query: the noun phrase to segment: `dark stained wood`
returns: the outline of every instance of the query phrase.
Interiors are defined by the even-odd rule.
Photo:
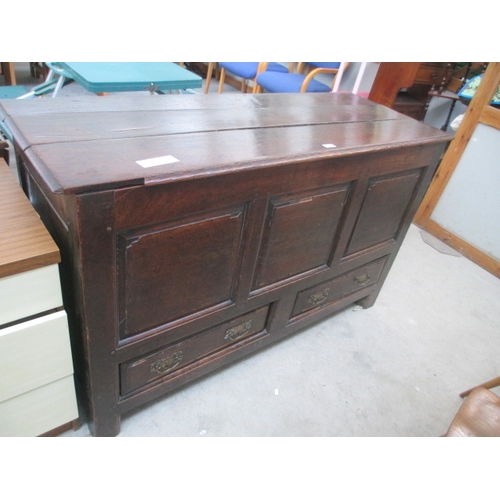
[[[28,105],[5,103],[0,114],[12,128],[25,189],[61,248],[65,303],[70,320],[79,391],[95,436],[117,435],[123,414],[356,302],[368,308],[374,303],[450,136],[351,94],[303,95],[220,95],[212,96],[156,96],[93,98]],[[143,169],[136,160],[172,155],[180,161]]]
[[[364,200],[352,237],[346,251],[346,256],[362,251],[386,241],[395,239],[412,201],[415,190],[420,177],[421,171],[387,176],[371,179]]]
[[[385,259],[380,259],[367,265],[352,271],[334,279],[320,284],[305,290],[299,293],[292,314],[292,320],[297,316],[338,300],[345,296],[377,282],[385,263]]]
[[[266,335],[265,326],[269,308],[263,307],[231,321],[196,335],[159,351],[121,365],[121,393],[124,395],[160,379],[166,380],[167,375],[174,377],[179,376],[179,371],[198,359],[207,358],[213,353],[251,336]]]
[[[151,328],[159,326],[200,311],[230,303],[241,257],[241,237],[244,215],[244,207],[230,207],[222,212],[204,214],[200,217],[184,219],[164,226],[150,226],[117,235],[118,302],[122,306],[119,313],[120,337],[125,338]],[[150,259],[153,254],[159,254],[159,259]]]
[[[333,249],[333,244],[348,191],[348,185],[337,187],[324,188],[314,191],[307,191],[270,199],[259,256],[259,264],[255,274],[254,288],[258,288],[328,265]]]

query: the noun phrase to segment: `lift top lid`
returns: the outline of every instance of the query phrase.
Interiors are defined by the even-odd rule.
[[[12,131],[16,147],[55,193],[79,193],[154,183],[166,183],[181,179],[218,175],[242,169],[263,168],[321,158],[329,158],[404,146],[447,142],[452,138],[445,133],[355,95],[347,93],[322,94],[232,94],[152,96],[148,95],[43,99],[0,101],[0,118]]]

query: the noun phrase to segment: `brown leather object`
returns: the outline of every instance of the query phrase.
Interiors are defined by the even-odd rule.
[[[500,437],[500,397],[488,390],[483,388],[476,388],[469,395],[460,408],[450,426],[445,436],[448,437]]]

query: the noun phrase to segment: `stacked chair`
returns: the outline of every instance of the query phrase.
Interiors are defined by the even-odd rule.
[[[241,92],[248,92],[248,81],[252,81],[255,89],[255,80],[259,73],[264,68],[269,72],[286,74],[291,69],[275,62],[266,63],[252,62],[219,62],[220,72],[218,94],[222,93],[226,75],[226,72],[241,78]]]
[[[330,92],[332,91],[335,78],[341,66],[342,62],[299,62],[297,68],[297,72],[290,71],[283,73],[278,73],[270,70],[265,66],[267,63],[260,67],[256,80],[256,86],[254,92],[288,93],[319,92]],[[332,84],[328,85],[314,78],[321,74],[329,74],[334,75]],[[343,68],[347,68],[348,62]]]

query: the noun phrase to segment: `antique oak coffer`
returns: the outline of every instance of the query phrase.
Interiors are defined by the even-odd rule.
[[[69,317],[78,393],[95,436],[111,436],[119,433],[121,415],[188,382],[302,328],[355,302],[367,308],[373,305],[449,139],[449,135],[350,93],[330,94],[228,94],[216,95],[120,96],[2,101],[0,117],[13,133],[22,185],[62,253],[61,275],[65,305]]]

